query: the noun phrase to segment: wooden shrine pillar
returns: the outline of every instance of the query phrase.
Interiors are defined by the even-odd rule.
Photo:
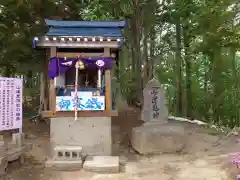
[[[106,107],[106,111],[108,111],[108,112],[112,111],[112,100],[111,85],[111,70],[105,70],[105,95]],[[110,48],[106,47],[104,49],[104,56],[106,57],[110,57]]]
[[[55,112],[56,112],[56,93],[54,79],[50,79],[49,88],[49,107],[50,111]],[[57,52],[56,47],[50,47],[50,57],[52,57],[56,56]]]

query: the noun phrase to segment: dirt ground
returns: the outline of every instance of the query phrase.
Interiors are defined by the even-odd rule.
[[[173,154],[163,154],[151,156],[142,156],[135,152],[131,147],[130,139],[132,127],[140,125],[139,117],[140,113],[138,109],[131,109],[120,113],[118,117],[113,118],[112,122],[113,136],[113,153],[120,156],[121,166],[121,173],[117,174],[101,174],[85,172],[83,170],[67,172],[53,171],[44,168],[44,164],[47,158],[46,157],[49,145],[49,125],[44,122],[35,124],[27,120],[24,121],[24,132],[26,137],[26,141],[33,143],[33,151],[26,153],[26,160],[24,165],[20,165],[18,161],[10,163],[7,172],[6,180],[160,180],[228,180],[235,179],[235,177],[240,171],[230,163],[231,158],[231,154],[238,152],[240,146],[239,144],[240,140],[238,136],[227,137],[222,134],[217,133],[209,129],[203,128],[193,124],[173,121],[169,123],[181,123],[184,127],[187,133],[186,137],[188,143],[183,151]]]

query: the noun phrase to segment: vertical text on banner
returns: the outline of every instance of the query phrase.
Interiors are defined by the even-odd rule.
[[[22,79],[18,78],[10,78],[0,77],[0,131],[7,130],[22,128],[22,89],[23,84]]]

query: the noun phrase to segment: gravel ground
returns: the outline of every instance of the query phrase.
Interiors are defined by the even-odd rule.
[[[67,172],[53,171],[44,168],[44,164],[46,160],[49,146],[49,125],[43,122],[36,124],[31,123],[27,120],[24,120],[24,132],[26,136],[26,141],[33,144],[33,148],[30,152],[26,153],[25,162],[22,166],[18,161],[10,163],[7,172],[5,180],[160,180],[229,180],[236,175],[238,170],[232,165],[229,163],[230,159],[228,154],[236,152],[239,150],[239,137],[237,136],[226,138],[223,135],[211,133],[210,131],[193,124],[186,123],[182,123],[185,129],[188,133],[188,143],[186,147],[182,152],[175,154],[166,154],[150,156],[141,156],[134,151],[131,147],[130,140],[132,127],[142,124],[139,120],[140,110],[132,109],[120,113],[118,117],[113,118],[113,152],[120,156],[121,166],[121,173],[117,174],[100,174],[85,172],[83,170]]]

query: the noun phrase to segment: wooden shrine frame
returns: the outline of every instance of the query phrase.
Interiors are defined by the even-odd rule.
[[[90,117],[88,116],[97,117],[107,117],[116,116],[118,115],[117,111],[113,111],[112,108],[112,99],[111,94],[112,96],[111,89],[111,70],[106,70],[105,73],[105,96],[106,110],[102,111],[78,111],[78,117]],[[67,112],[65,111],[56,111],[56,92],[54,83],[54,79],[50,79],[49,88],[49,111],[43,111],[40,115],[44,118],[65,117],[74,117],[74,111]],[[55,47],[50,47],[50,57],[58,56],[69,57],[74,57],[81,56],[82,54],[86,55],[89,53],[73,53],[57,52],[57,48]],[[103,56],[107,57],[111,57],[110,51],[110,47],[105,47],[104,50]],[[90,53],[92,58],[94,55],[94,53]],[[99,53],[97,53],[96,56],[98,55],[99,57]]]

